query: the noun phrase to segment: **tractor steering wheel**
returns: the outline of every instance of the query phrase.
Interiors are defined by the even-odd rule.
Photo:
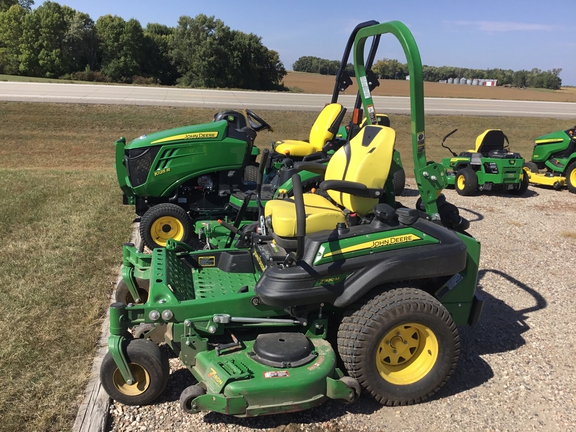
[[[274,132],[273,131],[272,127],[265,121],[260,117],[250,110],[246,109],[245,111],[247,120],[250,126],[254,131],[258,132],[265,129],[269,130],[270,132]]]

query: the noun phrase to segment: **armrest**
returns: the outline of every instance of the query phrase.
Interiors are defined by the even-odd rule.
[[[326,172],[327,165],[317,162],[298,162],[294,164],[294,168],[298,170],[299,171],[307,171],[312,172],[316,174],[322,175]]]
[[[320,185],[321,188],[325,190],[333,190],[341,192],[350,194],[356,196],[370,198],[378,198],[382,195],[383,191],[380,189],[370,189],[365,185],[361,183],[356,182],[352,182],[341,180],[326,180],[328,181],[323,181]]]

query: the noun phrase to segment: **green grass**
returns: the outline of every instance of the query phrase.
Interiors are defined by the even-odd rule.
[[[121,194],[115,179],[113,142],[122,135],[129,139],[154,131],[183,125],[210,121],[216,110],[185,108],[11,103],[0,102],[0,225],[4,240],[0,262],[0,328],[4,339],[0,351],[0,431],[57,431],[71,428],[88,379],[97,341],[121,260],[121,245],[128,240],[134,209],[121,205]],[[574,125],[574,121],[550,119],[431,116],[427,118],[427,148],[429,156],[437,160],[450,154],[440,147],[441,138],[456,127],[460,130],[447,141],[454,151],[461,151],[473,147],[475,137],[487,128],[502,128],[510,139],[512,149],[529,158],[535,136]],[[264,132],[257,137],[257,144],[264,149],[270,141],[283,138],[306,138],[317,113],[264,111],[258,113],[275,128],[274,133]],[[409,176],[412,169],[410,149],[410,121],[407,116],[391,115],[392,124],[397,132],[397,143]]]

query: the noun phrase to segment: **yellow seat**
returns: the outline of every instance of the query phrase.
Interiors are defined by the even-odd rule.
[[[274,150],[278,153],[298,157],[303,157],[321,151],[325,144],[329,141],[335,138],[339,127],[345,114],[346,110],[343,106],[337,103],[333,103],[324,107],[314,123],[311,129],[309,137],[309,141],[295,140],[287,140],[277,141],[274,146]]]
[[[393,155],[395,140],[395,131],[388,127],[371,125],[365,127],[348,143],[337,151],[330,160],[326,169],[324,185],[330,185],[331,181],[335,181],[342,185],[364,185],[370,190],[383,192],[384,186],[389,173]],[[303,195],[306,215],[306,234],[328,229],[333,230],[338,223],[346,223],[346,218],[342,209],[346,209],[361,216],[371,213],[380,198],[361,196],[351,193],[328,189],[329,196],[336,204],[321,195],[307,193]],[[271,224],[274,237],[291,238],[296,236],[296,208],[293,199],[286,200],[272,200],[267,203],[265,209],[265,217]],[[363,195],[367,193],[358,192]]]

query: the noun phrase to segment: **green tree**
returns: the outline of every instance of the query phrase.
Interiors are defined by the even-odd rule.
[[[93,71],[97,69],[98,65],[98,39],[94,22],[89,15],[81,12],[75,12],[70,21],[68,29],[64,37],[64,45],[72,60],[71,72],[79,71],[87,68]]]
[[[144,53],[144,58],[142,66],[142,75],[145,77],[152,77],[163,85],[173,85],[179,77],[178,71],[170,60],[169,50],[172,39],[174,35],[174,29],[165,25],[159,24],[149,24],[144,31],[143,51]]]
[[[139,22],[133,18],[127,21],[118,16],[106,15],[98,19],[95,26],[99,42],[99,47],[101,58],[101,71],[110,78],[113,82],[131,82],[134,76],[141,74],[141,64],[143,63],[144,51],[144,32]]]
[[[32,6],[35,2],[32,0],[0,0],[0,12],[2,12],[6,11],[12,7],[12,6],[17,5],[29,11],[30,11]]]
[[[25,16],[19,56],[20,64],[19,69],[22,74],[32,76],[58,77],[70,71],[74,62],[72,53],[65,47],[64,42],[71,21],[76,11],[66,6],[61,6],[56,2],[47,1],[39,7]]]
[[[22,40],[23,30],[23,23],[29,11],[18,5],[14,5],[4,12],[0,12],[0,73],[13,74],[19,74],[19,69],[20,45]]]
[[[229,64],[230,43],[231,35],[230,29],[220,20],[201,14],[193,18],[184,15],[180,17],[172,41],[170,53],[173,63],[182,77],[179,82],[185,86],[198,87],[227,87],[226,70]]]

